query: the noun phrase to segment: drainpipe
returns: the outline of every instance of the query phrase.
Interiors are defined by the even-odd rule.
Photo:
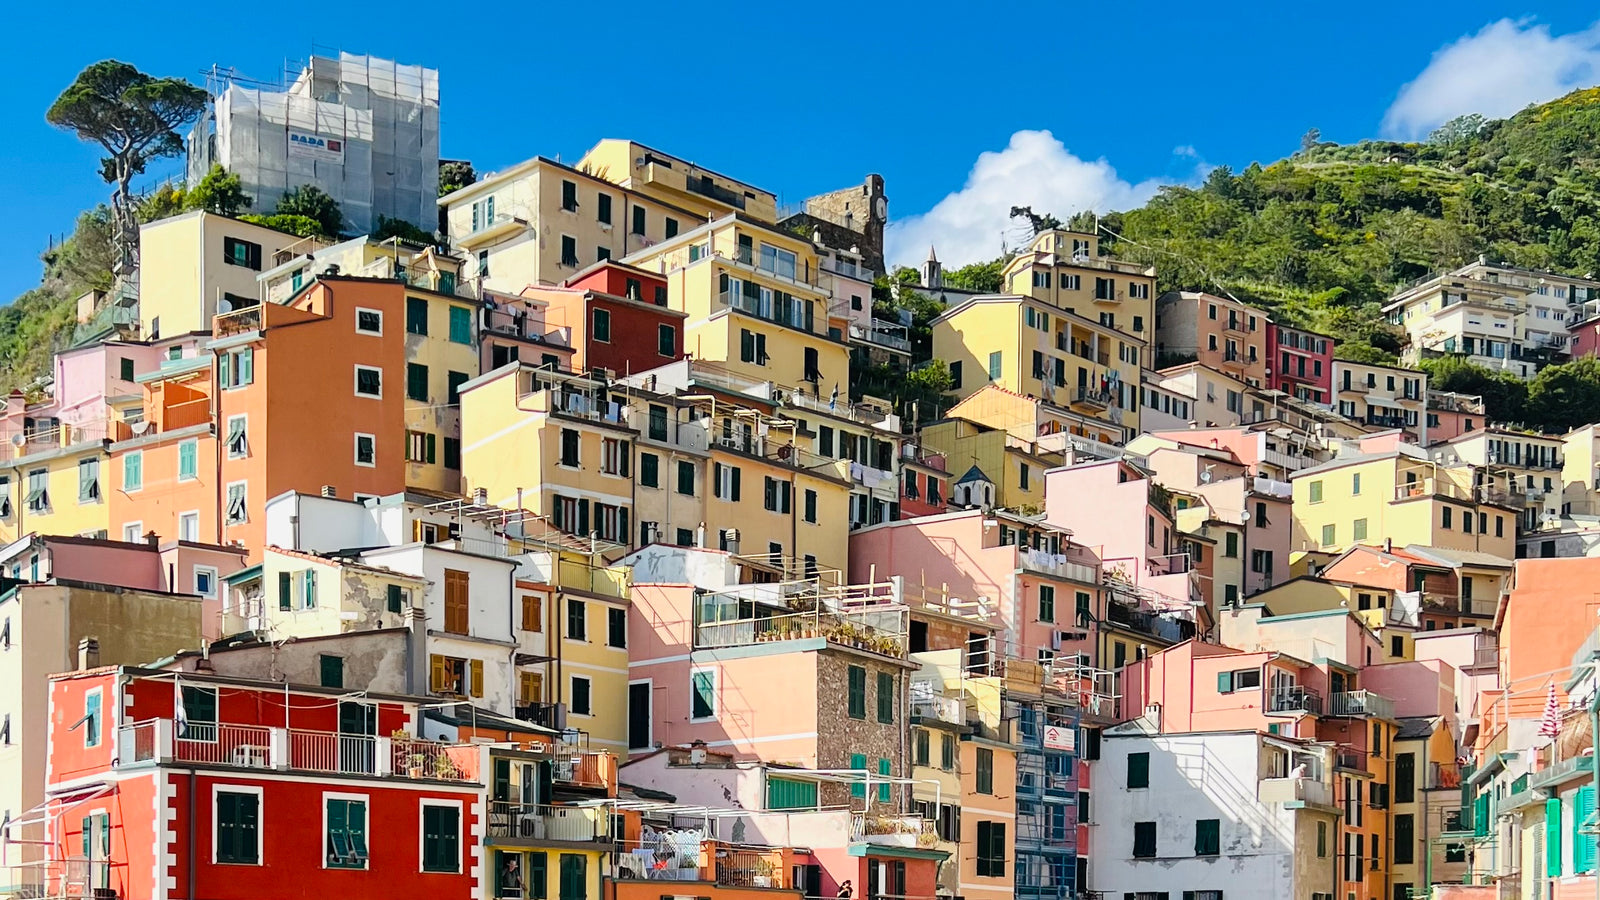
[[[1591,744],[1595,759],[1600,759],[1600,690],[1594,690],[1588,705],[1591,729]],[[1592,679],[1600,678],[1600,654],[1595,654],[1590,661]],[[1596,900],[1600,900],[1600,867],[1591,875],[1595,883]],[[1595,773],[1591,773],[1591,783],[1596,781]],[[1586,840],[1596,840],[1593,836],[1585,835]],[[1600,688],[1600,681],[1596,685]]]

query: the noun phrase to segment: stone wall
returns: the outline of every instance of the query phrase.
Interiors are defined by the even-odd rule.
[[[904,777],[909,772],[907,734],[909,706],[908,670],[873,653],[835,648],[831,647],[818,653],[817,678],[818,705],[817,738],[818,769],[850,768],[852,754],[863,754],[869,771],[877,772],[878,760],[889,759],[891,776]],[[857,719],[849,717],[849,669],[854,665],[866,671],[865,718]],[[878,677],[881,672],[894,677],[893,722],[881,724],[878,719]],[[849,801],[848,787],[825,785],[822,792],[824,805]],[[891,791],[891,803],[909,805],[909,790],[904,786],[895,786]],[[872,799],[876,803],[875,786]]]

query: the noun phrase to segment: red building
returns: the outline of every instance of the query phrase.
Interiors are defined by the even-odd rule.
[[[900,501],[901,518],[911,518],[942,513],[948,509],[951,481],[943,455],[933,454],[925,457],[904,459]]]
[[[1334,339],[1325,335],[1269,321],[1267,325],[1267,386],[1303,400],[1326,404],[1332,402],[1332,374]]]
[[[478,748],[417,740],[419,701],[414,698],[128,667],[110,667],[61,674],[51,679],[46,804],[32,815],[43,817],[49,838],[44,864],[35,881],[48,896],[120,897],[126,900],[302,898],[388,898],[396,896],[473,896],[476,834],[481,813]]]
[[[686,312],[669,308],[667,281],[660,275],[610,260],[603,260],[571,277],[562,287],[531,286],[523,290],[522,297],[545,304],[545,321],[552,326],[570,329],[570,344],[574,351],[571,368],[582,373],[604,368],[620,376],[651,370],[682,358]]]

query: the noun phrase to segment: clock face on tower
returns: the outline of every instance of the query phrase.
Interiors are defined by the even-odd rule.
[[[874,211],[875,217],[880,220],[886,220],[887,206],[886,198],[880,196],[875,200]]]

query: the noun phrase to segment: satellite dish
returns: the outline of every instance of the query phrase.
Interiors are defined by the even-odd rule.
[[[151,423],[147,420],[141,420],[130,425],[131,431],[136,435],[144,435],[148,430]]]
[[[1208,466],[1208,468],[1200,474],[1200,482],[1203,484],[1207,484],[1211,483],[1213,476]]]
[[[26,434],[19,432],[10,439],[13,445],[20,448],[26,444],[27,440]]]

